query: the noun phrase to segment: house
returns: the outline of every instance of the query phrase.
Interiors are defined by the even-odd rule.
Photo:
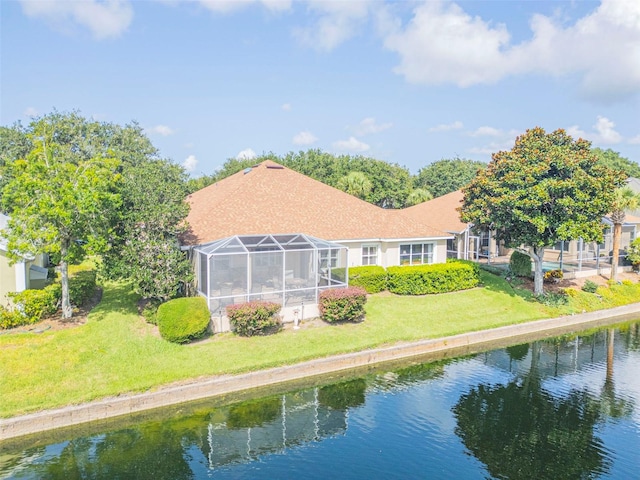
[[[45,255],[39,255],[31,257],[26,257],[12,265],[7,255],[8,250],[6,240],[0,235],[0,304],[5,306],[9,303],[7,294],[11,292],[19,292],[27,289],[44,288],[47,277],[47,260]],[[6,228],[9,219],[6,215],[0,214],[0,232]]]
[[[303,318],[317,315],[317,295],[324,288],[345,287],[348,267],[367,265],[387,266],[446,262],[447,241],[453,239],[453,235],[406,215],[404,211],[383,209],[271,161],[265,161],[191,194],[187,199],[191,208],[187,218],[188,230],[182,238],[183,248],[189,251],[196,271],[196,289],[208,299],[210,311],[222,318],[225,304],[255,299],[277,299],[282,302],[284,319],[292,320],[296,314]]]
[[[404,214],[417,221],[421,221],[454,236],[447,240],[447,257],[472,260],[477,261],[482,258],[490,259],[509,253],[506,249],[500,245],[490,231],[476,231],[471,224],[463,223],[460,219],[459,209],[463,200],[463,193],[460,189],[447,194],[407,208],[403,210]]]

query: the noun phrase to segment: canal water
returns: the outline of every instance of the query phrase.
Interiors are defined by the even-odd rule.
[[[366,375],[226,405],[205,402],[191,408],[183,406],[134,423],[105,424],[96,431],[71,430],[0,444],[0,478],[31,479],[290,479],[413,479],[417,478],[436,479],[621,479],[640,478],[640,321],[600,330],[594,330],[449,360],[378,371]]]

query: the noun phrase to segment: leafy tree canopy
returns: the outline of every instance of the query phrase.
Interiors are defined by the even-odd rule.
[[[294,152],[281,156],[271,153],[264,154],[254,159],[228,159],[222,167],[214,176],[205,178],[191,184],[203,188],[208,180],[213,183],[265,160],[272,160],[291,169],[336,188],[340,188],[340,182],[352,172],[361,172],[371,184],[371,189],[361,199],[385,208],[402,208],[406,203],[407,198],[413,189],[411,176],[407,168],[367,157],[344,155],[337,156],[317,149],[311,149],[306,151]]]
[[[415,186],[418,188],[424,188],[430,192],[435,198],[457,190],[468,184],[476,175],[478,171],[486,168],[487,164],[483,162],[460,158],[457,157],[452,159],[441,159],[419,170],[418,174],[415,180]]]
[[[612,169],[624,172],[626,177],[631,177],[640,178],[640,164],[621,156],[619,153],[609,149],[604,150],[600,148],[593,148],[592,150],[600,163]]]
[[[75,114],[64,115],[55,113],[34,120],[24,131],[25,141],[30,147],[26,157],[7,161],[3,169],[9,179],[2,189],[2,208],[10,214],[8,229],[3,233],[8,241],[9,255],[14,261],[25,255],[43,253],[59,254],[62,283],[62,310],[64,319],[70,317],[72,312],[69,300],[68,263],[79,258],[86,252],[101,252],[105,250],[113,221],[113,215],[120,205],[118,190],[120,161],[103,144],[94,141],[94,132],[99,130],[100,124],[89,121]],[[15,154],[26,153],[16,148]],[[15,129],[10,135],[17,137]]]
[[[561,129],[549,134],[537,127],[518,137],[512,150],[499,152],[493,155],[487,169],[479,172],[469,185],[463,188],[464,200],[461,209],[461,219],[485,230],[495,230],[497,239],[504,241],[507,247],[524,247],[526,253],[533,258],[535,266],[535,295],[542,295],[542,258],[545,247],[552,246],[558,241],[582,238],[587,241],[601,240],[603,231],[602,217],[610,212],[616,189],[623,180],[620,175],[598,162],[590,147],[590,143],[584,140],[575,141]]]

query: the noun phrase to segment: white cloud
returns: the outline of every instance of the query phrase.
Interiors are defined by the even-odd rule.
[[[375,118],[371,117],[368,117],[364,119],[354,128],[356,135],[364,136],[365,135],[376,133],[386,130],[392,127],[394,125],[391,123],[381,123],[383,124],[376,123]]]
[[[531,38],[516,45],[510,45],[511,38],[505,24],[493,24],[477,16],[473,17],[456,4],[437,1],[422,2],[415,8],[413,18],[405,27],[390,28],[385,39],[385,47],[400,54],[400,63],[394,70],[412,83],[435,85],[452,83],[461,87],[494,83],[507,76],[532,73],[556,76],[579,75],[583,94],[596,99],[606,100],[617,99],[640,92],[640,1],[603,0],[596,10],[569,25],[562,24],[554,18],[537,14],[530,20]]]
[[[241,151],[236,155],[236,159],[240,160],[251,159],[256,158],[256,153],[250,148],[248,148]]]
[[[330,51],[339,45],[357,34],[369,17],[370,2],[361,0],[339,1],[309,0],[308,5],[309,12],[319,16],[312,26],[304,28],[298,28],[294,30],[294,36],[304,44],[320,51]]]
[[[176,5],[190,1],[194,1],[209,10],[215,13],[220,13],[224,14],[234,12],[240,10],[257,3],[262,5],[268,10],[272,12],[277,12],[289,10],[291,7],[291,0],[182,0],[165,0],[162,2],[171,5]]]
[[[120,36],[129,26],[133,19],[133,9],[129,0],[108,0],[104,1],[92,0],[79,1],[75,0],[21,0],[23,12],[30,17],[41,18],[55,28],[68,31],[73,25],[79,25],[90,30],[94,38],[99,40]]]
[[[307,131],[302,131],[293,137],[292,142],[296,145],[310,145],[314,143],[318,140],[311,132]]]
[[[493,127],[487,126],[482,126],[469,134],[474,137],[483,136],[491,136],[495,137],[503,135],[502,131]]]
[[[630,144],[640,144],[640,134],[637,135],[629,139],[628,142]]]
[[[23,113],[24,116],[32,118],[35,117],[37,117],[39,114],[38,110],[36,108],[29,106],[31,107],[27,107]]]
[[[514,145],[514,139],[502,142],[492,142],[487,145],[479,147],[473,147],[467,150],[469,153],[485,155],[491,155],[500,151],[507,151],[512,149]]]
[[[291,104],[287,103],[286,103],[282,105],[281,108],[284,111],[291,111],[292,107]]]
[[[593,126],[594,131],[590,132],[586,132],[577,125],[570,126],[566,130],[569,135],[576,139],[579,138],[589,140],[597,144],[615,144],[620,143],[623,139],[622,135],[615,130],[615,123],[607,118],[599,115],[596,122]]]
[[[348,140],[344,140],[338,141],[333,143],[334,148],[344,151],[361,152],[366,151],[370,149],[369,145],[356,139],[355,137],[351,136]]]
[[[167,136],[171,135],[175,133],[174,130],[169,127],[165,125],[156,125],[145,130],[148,132],[154,134],[158,134],[162,136]]]
[[[459,121],[454,121],[453,123],[447,124],[440,124],[434,127],[429,128],[428,132],[444,132],[454,130],[458,130],[463,128],[463,122]]]
[[[194,170],[197,165],[198,161],[195,155],[189,155],[182,163],[182,165],[188,173],[189,172],[193,172]]]

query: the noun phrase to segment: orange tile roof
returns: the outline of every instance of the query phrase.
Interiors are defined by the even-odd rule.
[[[456,209],[461,206],[463,199],[463,194],[461,190],[458,190],[433,199],[404,209],[405,214],[415,219],[423,222],[443,231],[459,233],[463,231],[467,228],[467,224],[463,223],[460,219],[459,213]]]
[[[450,237],[450,235],[406,215],[403,210],[389,210],[378,207],[271,161],[265,161],[247,170],[239,172],[188,196],[187,201],[191,206],[187,221],[189,229],[181,239],[184,245],[196,245],[235,235],[303,233],[327,240],[390,239]]]

